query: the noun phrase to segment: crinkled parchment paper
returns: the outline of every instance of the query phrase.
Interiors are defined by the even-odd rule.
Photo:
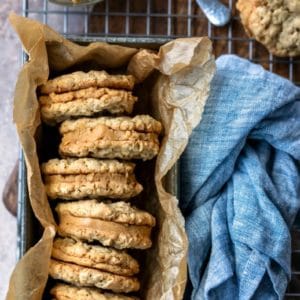
[[[157,52],[101,43],[92,43],[87,46],[81,46],[65,39],[47,26],[35,21],[11,14],[9,18],[30,58],[19,74],[15,92],[14,118],[25,157],[27,169],[29,197],[35,215],[44,229],[43,235],[37,244],[30,249],[17,265],[11,277],[7,300],[41,299],[48,278],[48,267],[52,244],[56,231],[56,225],[47,199],[40,172],[35,136],[37,129],[41,122],[36,92],[37,87],[46,82],[50,72],[62,72],[67,68],[87,62],[106,69],[127,68],[128,73],[134,74],[140,83],[154,70],[160,72],[152,89],[151,101],[155,111],[154,115],[162,121],[165,131],[161,149],[156,162],[155,173],[155,182],[158,196],[150,199],[150,204],[157,209],[155,213],[158,219],[157,240],[150,251],[151,265],[147,266],[147,287],[144,295],[146,299],[182,299],[186,281],[186,256],[188,243],[184,227],[184,220],[179,209],[176,197],[166,192],[163,185],[163,179],[179,158],[187,144],[191,131],[200,121],[204,106],[210,90],[210,84],[215,68],[214,59],[211,53],[211,42],[206,38],[190,38],[174,40],[162,46]]]

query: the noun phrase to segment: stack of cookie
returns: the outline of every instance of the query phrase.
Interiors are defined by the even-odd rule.
[[[134,117],[111,115],[131,113],[137,99],[132,93],[135,78],[125,75],[110,75],[103,71],[91,71],[87,73],[79,72],[61,76],[47,82],[40,90],[42,94],[39,98],[42,118],[47,124],[57,124],[63,121],[58,127],[62,138],[59,147],[60,159],[54,159],[42,164],[41,169],[44,177],[45,189],[50,200],[59,200],[55,208],[58,220],[58,235],[54,241],[49,273],[52,278],[61,281],[52,288],[51,293],[55,299],[137,299],[132,296],[124,296],[124,293],[137,292],[140,288],[140,284],[136,276],[139,271],[139,264],[125,249],[146,249],[152,246],[151,230],[155,225],[155,218],[150,214],[131,205],[127,200],[138,195],[144,189],[137,181],[134,173],[135,165],[130,159],[149,160],[156,156],[159,150],[159,135],[162,129],[161,123],[147,115],[138,115]],[[111,116],[102,116],[107,112]]]

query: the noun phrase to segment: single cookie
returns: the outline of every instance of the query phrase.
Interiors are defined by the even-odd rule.
[[[62,75],[50,80],[45,84],[41,86],[40,90],[42,94],[60,93],[78,90],[91,87],[120,89],[131,90],[133,89],[135,81],[134,77],[130,75],[111,75],[104,71],[93,71],[93,70],[86,73],[81,71],[78,71],[70,74]]]
[[[153,133],[160,134],[162,130],[162,126],[160,122],[148,115],[138,115],[132,118],[128,117],[103,117],[91,119],[89,118],[84,118],[77,120],[72,120],[66,121],[61,125],[60,130],[60,134],[65,134],[79,129],[83,127],[92,128],[97,127],[95,126],[103,125],[109,128],[114,130],[129,131],[134,131],[142,133]]]
[[[149,116],[144,115],[140,115],[133,118],[125,117],[119,117],[115,118],[107,117],[100,117],[96,119],[85,118],[77,120],[70,120],[63,122],[60,128],[60,132],[62,135],[62,140],[59,149],[61,156],[68,156],[83,157],[90,156],[100,158],[142,159],[145,160],[151,159],[158,154],[159,148],[159,141],[158,136],[162,129],[161,123]]]
[[[239,0],[237,3],[237,8],[240,12],[242,22],[249,36],[254,38],[266,46],[271,53],[278,56],[296,56],[300,55],[300,5],[298,0]]]
[[[58,198],[67,200],[87,198],[97,198],[101,197],[118,198],[130,198],[139,194],[143,188],[136,180],[134,173],[133,173],[135,164],[129,163],[122,163],[117,161],[109,160],[102,161],[93,159],[86,158],[76,160],[72,159],[60,160],[54,159],[42,164],[41,168],[44,175],[45,186],[47,194],[50,199],[54,199]]]
[[[110,198],[116,198],[125,199],[133,197],[137,195],[142,191],[142,187],[136,180],[134,174],[131,174],[126,177],[122,174],[114,173],[90,173],[92,174],[74,175],[56,175],[44,176],[46,192],[50,199],[63,199],[67,200],[87,198],[99,198],[103,197]]]
[[[152,215],[145,211],[140,210],[130,205],[129,203],[121,201],[117,202],[106,202],[94,200],[84,200],[80,201],[74,201],[67,203],[59,203],[56,207],[56,211],[62,214],[67,213],[77,217],[87,217],[120,223],[124,224],[137,225],[144,225],[154,227],[156,222],[154,217]]]
[[[57,260],[51,259],[49,269],[49,274],[53,279],[57,279],[77,286],[90,287],[94,287],[111,290],[118,293],[126,293],[136,291],[138,291],[140,287],[140,284],[137,278],[133,277],[129,277],[117,275],[102,271],[73,264],[62,262]]]
[[[110,89],[106,88],[100,88],[90,87],[90,88],[73,91],[60,94],[52,93],[46,96],[41,96],[39,100],[41,107],[42,120],[49,124],[54,124],[72,117],[85,116],[90,116],[104,112],[108,112],[112,114],[131,113],[135,102],[138,98],[132,95],[131,91]]]
[[[59,219],[58,230],[59,236],[68,237],[85,241],[98,241],[105,246],[111,246],[118,249],[132,248],[139,249],[145,249],[151,247],[151,230],[154,225],[151,216],[143,217],[148,213],[144,213],[142,217],[139,211],[134,211],[134,208],[131,208],[135,216],[129,217],[124,215],[119,218],[123,223],[119,223],[112,221],[108,221],[109,217],[108,215],[103,218],[104,212],[99,213],[99,207],[97,207],[98,213],[90,213],[91,204],[89,200],[86,204],[86,209],[84,208],[85,204],[85,200],[80,202],[81,209],[74,214],[75,206],[71,209],[68,203],[59,203],[56,207],[56,211]],[[140,223],[143,221],[142,223],[152,223],[152,225],[138,225],[135,223]],[[125,223],[125,217],[129,222]],[[118,219],[117,217],[113,217],[114,219]]]
[[[46,175],[71,175],[78,174],[101,173],[116,173],[123,174],[126,176],[133,173],[135,168],[135,164],[128,162],[120,162],[117,160],[102,160],[91,158],[82,158],[78,159],[72,158],[65,159],[52,159],[47,162],[42,164],[41,167],[42,173]]]
[[[120,275],[131,276],[139,272],[139,265],[137,261],[124,251],[120,251],[110,248],[104,247],[97,245],[93,245],[85,243],[68,238],[56,238],[53,244],[52,257],[58,260],[72,263],[97,269]]]
[[[131,297],[118,294],[107,293],[95,288],[91,288],[71,286],[66,284],[58,283],[60,284],[56,284],[51,290],[50,293],[54,298],[55,296],[55,300],[139,300],[135,297]]]
[[[94,288],[78,287],[60,283],[58,284],[57,284],[51,289],[50,293],[54,298],[55,296],[55,300],[139,300],[135,297],[131,297],[120,294],[115,294],[103,292],[102,290]]]

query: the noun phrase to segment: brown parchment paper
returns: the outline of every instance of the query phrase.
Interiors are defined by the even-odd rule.
[[[17,264],[11,278],[6,300],[38,300],[42,298],[48,275],[48,268],[53,239],[56,232],[56,225],[48,202],[39,168],[35,135],[38,128],[41,123],[36,92],[37,87],[47,81],[50,72],[62,72],[66,69],[86,62],[95,64],[105,69],[127,68],[127,72],[133,74],[140,83],[156,69],[160,72],[153,87],[151,99],[155,117],[162,121],[165,131],[161,149],[156,162],[155,173],[155,183],[158,197],[153,198],[157,203],[149,203],[157,209],[158,225],[156,243],[150,251],[151,264],[147,266],[148,282],[144,295],[146,299],[156,300],[161,299],[182,299],[185,287],[187,270],[186,257],[188,244],[184,226],[184,220],[178,207],[178,199],[165,191],[163,179],[179,158],[187,144],[192,129],[199,123],[206,100],[209,94],[210,84],[215,68],[214,60],[211,50],[211,43],[208,38],[190,38],[174,40],[162,46],[158,52],[96,42],[83,47],[65,39],[47,26],[35,21],[11,14],[10,21],[29,56],[29,60],[23,67],[17,80],[14,103],[14,119],[26,161],[30,202],[34,213],[44,229],[43,235],[37,244],[31,248]]]

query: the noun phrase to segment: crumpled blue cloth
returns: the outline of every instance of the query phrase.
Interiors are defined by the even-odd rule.
[[[217,60],[217,71],[211,86],[211,94],[207,102],[201,122],[193,132],[188,146],[181,159],[181,190],[180,205],[186,220],[186,229],[189,241],[188,266],[192,289],[186,299],[282,299],[291,275],[291,236],[289,231],[294,221],[300,205],[299,165],[300,153],[300,89],[287,80],[264,70],[262,67],[232,55],[224,55]]]

